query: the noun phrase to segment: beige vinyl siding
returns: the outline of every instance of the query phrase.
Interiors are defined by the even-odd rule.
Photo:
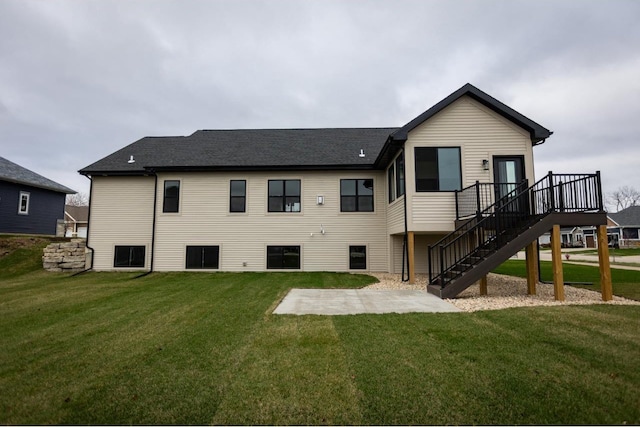
[[[531,184],[534,178],[532,144],[528,132],[470,98],[463,97],[410,132],[405,148],[406,163],[406,180],[409,230],[429,232],[453,231],[455,216],[455,200],[453,192],[415,193],[415,164],[414,147],[461,147],[462,188],[478,182],[493,182],[493,155],[524,155],[526,175]],[[482,165],[484,158],[490,161],[490,171],[485,171]]]
[[[402,270],[403,248],[403,243],[404,235],[394,235],[390,236],[391,258],[390,256],[391,262],[390,273],[401,274]]]
[[[91,210],[88,243],[94,250],[94,262],[93,266],[95,270],[113,270],[115,245],[134,246],[145,245],[145,270],[150,267],[154,193],[154,177],[107,177],[93,176],[92,181]]]
[[[404,216],[404,196],[402,196],[390,204],[388,204],[387,211],[387,228],[388,234],[393,234],[404,233],[405,229]]]
[[[187,245],[220,245],[220,271],[266,271],[266,247],[272,245],[292,245],[301,247],[301,271],[349,271],[349,245],[363,245],[367,247],[367,269],[371,271],[388,271],[388,242],[386,212],[385,174],[381,171],[334,171],[304,172],[195,173],[159,174],[156,242],[154,269],[160,271],[185,270],[185,249]],[[340,213],[340,179],[370,179],[374,179],[374,212]],[[271,213],[267,211],[269,179],[299,179],[301,183],[301,213]],[[175,178],[181,181],[180,212],[176,214],[162,214],[162,181]],[[245,213],[229,213],[229,181],[243,179],[247,181],[247,208]],[[317,195],[324,195],[324,205],[317,205]]]
[[[415,269],[416,273],[424,274],[428,273],[428,246],[434,244],[444,237],[442,233],[441,235],[415,235]],[[439,266],[437,265],[432,266],[434,272],[439,271]],[[436,258],[436,264],[439,262]]]

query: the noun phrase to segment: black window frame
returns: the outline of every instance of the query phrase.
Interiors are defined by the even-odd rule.
[[[185,251],[185,269],[200,269],[215,270],[219,269],[220,249],[220,245],[187,245]]]
[[[267,208],[268,212],[277,213],[298,213],[302,212],[302,181],[299,179],[270,179],[267,184],[267,197],[268,195]],[[298,183],[297,194],[290,192],[292,188],[288,188],[287,183]],[[277,183],[281,183],[282,187],[282,194],[272,194],[274,193],[280,193],[271,187],[276,185]],[[294,210],[296,200],[298,205],[298,210]],[[277,203],[278,209],[272,209]]]
[[[229,193],[229,212],[234,213],[246,213],[246,180],[230,180]],[[242,182],[244,186],[243,191],[243,196],[234,195],[234,183],[238,183]],[[238,202],[238,201],[242,200],[242,210],[236,209],[239,207],[237,206],[234,207],[234,201]]]
[[[180,194],[181,180],[164,180],[163,195],[163,213],[179,213],[180,205]],[[168,185],[171,185],[171,183],[177,183],[177,195],[167,195]]]
[[[301,246],[297,245],[268,245],[266,249],[266,268],[270,270],[300,270],[301,262]],[[286,258],[287,254],[287,250],[291,253],[297,251],[297,264],[292,265],[290,261],[294,258]],[[279,256],[281,258],[277,261]]]
[[[142,245],[115,245],[114,250],[114,268],[144,268],[146,261],[146,246]],[[127,260],[126,263],[121,263],[125,256]],[[135,260],[138,263],[134,263]]]
[[[405,172],[404,165],[404,151],[402,151],[395,161],[396,177],[396,198],[399,198],[405,194],[406,190]]]
[[[462,188],[462,174],[461,151],[461,147],[450,146],[452,147],[414,147],[415,179],[416,192],[453,192]],[[442,189],[440,181],[440,172],[438,162],[439,150],[457,150],[458,166],[459,173],[458,174],[457,188],[451,189]],[[433,156],[435,164],[435,171],[436,178],[429,178],[436,184],[437,188],[428,182],[429,179],[424,178],[420,178],[421,174],[418,169],[419,165],[419,152],[425,152],[432,149],[435,154]]]
[[[349,270],[367,270],[367,249],[366,245],[349,245]],[[365,264],[353,264],[358,261],[363,261]],[[362,256],[355,257],[354,254],[361,254]]]
[[[388,198],[388,202],[391,203],[396,199],[396,189],[395,166],[395,161],[389,167],[387,173]]]
[[[340,179],[340,212],[375,212],[374,194],[374,178],[358,178],[354,179],[350,178],[348,179]],[[343,183],[348,181],[355,181],[355,194],[343,194]],[[370,190],[372,194],[365,194],[363,195],[359,194],[360,182],[362,182],[362,186],[366,188],[365,182],[369,181],[371,185]],[[354,198],[355,204],[354,210],[345,210],[345,206],[349,205],[345,201],[350,198]],[[370,198],[370,209],[363,208],[363,206],[367,207],[368,205],[361,202]]]

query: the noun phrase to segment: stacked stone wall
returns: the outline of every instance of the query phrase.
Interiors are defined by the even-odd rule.
[[[79,271],[85,269],[86,261],[86,241],[83,239],[71,239],[71,242],[57,243],[53,243],[44,248],[42,260],[44,269],[48,271],[57,272],[62,272]]]

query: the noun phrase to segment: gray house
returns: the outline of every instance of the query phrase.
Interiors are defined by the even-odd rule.
[[[16,164],[0,156],[0,233],[56,235],[57,222],[64,219],[65,198],[67,194],[74,194],[75,191]]]

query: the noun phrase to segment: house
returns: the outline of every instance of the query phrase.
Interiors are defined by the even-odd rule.
[[[580,248],[585,247],[583,231],[581,227],[560,227],[560,234],[561,246],[567,248]],[[551,233],[548,232],[539,237],[538,241],[541,246],[550,246],[551,242]]]
[[[616,213],[609,213],[608,218],[607,231],[609,247],[623,248],[640,247],[640,206],[630,206]],[[591,227],[585,230],[585,234],[587,247],[597,248],[596,240],[592,237],[595,233],[595,229]]]
[[[75,191],[16,164],[0,156],[0,233],[56,235],[58,222],[63,220],[66,194],[74,194]]]
[[[379,128],[200,130],[189,136],[145,137],[78,171],[91,179],[88,245],[93,251],[93,269],[100,270],[135,269],[153,271],[177,271],[195,269],[210,271],[363,271],[405,273],[414,282],[416,273],[436,274],[451,267],[444,257],[432,256],[430,248],[458,227],[478,220],[463,219],[468,210],[481,216],[488,212],[513,208],[512,195],[534,183],[533,149],[553,133],[468,83],[403,126]],[[563,192],[556,191],[549,205],[564,206]],[[487,236],[496,235],[496,219],[491,227],[484,227]],[[548,232],[554,223],[549,222],[533,231]],[[600,177],[581,175],[579,181]],[[564,177],[564,188],[573,185]],[[556,186],[553,175],[547,181]]]
[[[73,237],[86,238],[87,236],[89,206],[77,206],[65,205],[65,237]]]

